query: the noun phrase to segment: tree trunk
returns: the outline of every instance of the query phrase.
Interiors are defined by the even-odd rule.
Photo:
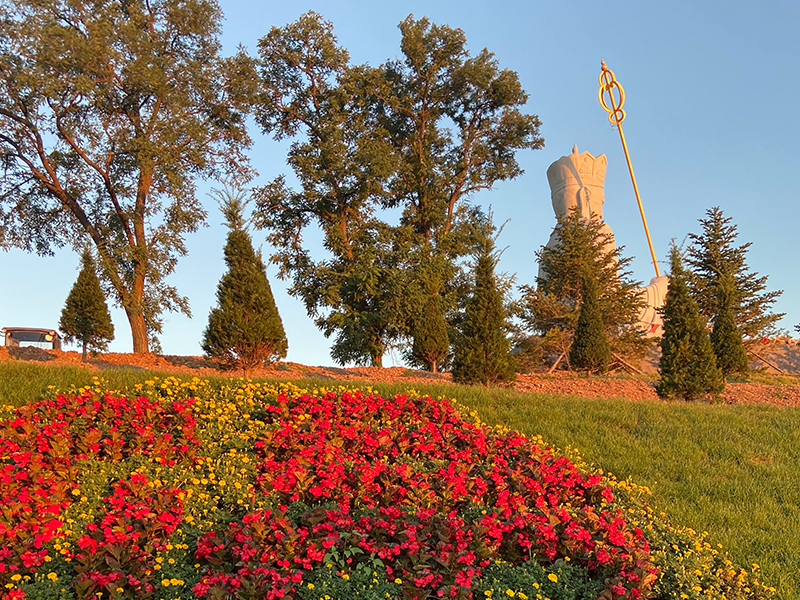
[[[435,360],[431,362],[431,372],[433,373],[437,373],[437,361]]]
[[[87,341],[83,339],[82,346],[82,362],[86,362],[87,356]]]
[[[126,308],[126,312],[129,322],[131,328],[133,344],[133,352],[136,354],[145,354],[149,353],[149,347],[147,331],[144,316],[140,313],[135,313]]]
[[[380,353],[376,353],[371,356],[371,366],[376,367],[382,367],[382,352]]]

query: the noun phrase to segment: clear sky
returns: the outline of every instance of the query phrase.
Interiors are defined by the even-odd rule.
[[[463,29],[473,54],[486,47],[496,55],[501,67],[516,70],[530,98],[526,110],[540,116],[546,148],[517,155],[526,173],[474,198],[474,202],[493,207],[496,222],[509,221],[498,243],[507,248],[500,261],[501,270],[516,274],[517,284],[533,284],[537,269],[534,251],[547,242],[554,220],[545,173],[548,165],[578,145],[579,150],[608,156],[604,214],[626,254],[634,256],[634,277],[647,283],[654,273],[619,138],[596,99],[601,59],[605,60],[626,90],[624,129],[656,253],[664,271],[670,239],[682,242],[689,232],[698,233],[706,209],[716,205],[739,226],[739,243],[754,242],[748,256],[750,269],[769,277],[768,288],[785,290],[775,309],[788,314],[780,325],[788,330],[800,322],[800,268],[796,265],[800,239],[800,57],[800,4],[791,1],[749,2],[725,0],[654,2],[628,1],[514,2],[314,0],[277,3],[252,0],[223,0],[225,53],[232,53],[240,43],[249,48],[273,26],[282,26],[311,9],[332,21],[340,43],[350,51],[353,62],[377,65],[400,54],[398,23],[410,14]],[[0,253],[0,326],[56,327],[63,304],[78,273],[79,255],[66,250],[48,259],[14,250]],[[170,282],[190,299],[193,318],[167,313],[162,343],[165,354],[201,355],[199,344],[224,266],[222,255],[226,232],[214,201],[206,195],[211,183],[198,182],[209,213],[209,227],[188,237],[189,255],[180,261]],[[290,297],[271,264],[268,273],[289,340],[288,360],[311,365],[330,365],[329,343],[306,316],[300,300]],[[286,172],[285,149],[253,128],[255,143],[250,154],[262,184]],[[111,351],[132,351],[130,332],[123,311],[111,309],[117,335]],[[269,255],[263,232],[253,231],[255,241]],[[399,364],[399,357],[387,355],[385,364]]]

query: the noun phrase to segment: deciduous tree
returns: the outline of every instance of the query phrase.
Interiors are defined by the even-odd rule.
[[[0,244],[48,254],[67,244],[79,247],[88,236],[96,247],[105,283],[118,304],[125,310],[131,328],[134,353],[148,352],[148,337],[160,331],[163,310],[179,310],[189,315],[189,301],[164,281],[186,250],[183,237],[203,224],[206,214],[196,197],[193,177],[212,174],[221,166],[229,170],[243,170],[241,148],[248,142],[240,109],[248,62],[243,56],[225,60],[219,56],[220,11],[214,0],[98,0],[89,4],[64,0],[1,0],[0,5],[0,147],[4,172],[0,182]]]
[[[114,339],[114,328],[106,302],[106,298],[98,279],[94,260],[89,249],[85,248],[81,256],[81,271],[66,300],[59,322],[59,328],[63,333],[66,342],[77,341],[82,345],[82,360],[86,360],[88,348],[97,351],[107,349],[108,343]]]
[[[439,290],[445,314],[454,307],[452,282],[459,269],[456,259],[469,253],[468,229],[476,213],[463,203],[473,193],[522,173],[514,157],[518,149],[541,147],[538,118],[519,111],[527,98],[514,71],[501,70],[488,50],[470,58],[463,31],[408,17],[401,25],[403,58],[376,68],[350,65],[347,51],[337,45],[330,23],[310,12],[291,25],[273,29],[259,42],[261,94],[256,116],[264,131],[278,138],[293,138],[288,160],[300,182],[301,190],[289,191],[282,177],[263,189],[259,202],[259,226],[269,229],[268,239],[279,249],[273,258],[281,265],[281,276],[292,276],[291,293],[302,298],[309,313],[327,335],[336,335],[332,353],[335,359],[379,364],[386,346],[412,334],[430,302],[427,283],[417,278],[433,262],[442,265],[432,288]],[[302,234],[312,225],[320,227],[328,258],[313,260]],[[384,209],[400,210],[400,223],[387,223]]]

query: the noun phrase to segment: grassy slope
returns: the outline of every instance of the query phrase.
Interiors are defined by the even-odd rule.
[[[592,400],[454,386],[415,386],[418,392],[449,396],[478,411],[484,422],[504,425],[530,435],[540,434],[557,448],[577,447],[588,462],[653,488],[653,504],[670,515],[673,522],[711,533],[711,539],[724,545],[740,565],[761,564],[765,581],[777,587],[782,599],[800,598],[800,469],[800,409],[771,406],[733,406],[670,402],[632,402],[625,400]],[[0,363],[0,404],[18,404],[47,395],[50,384],[62,390],[89,382],[92,374],[79,368],[13,363]],[[102,374],[110,389],[124,389],[155,374],[142,371],[110,371]],[[385,395],[408,390],[409,384],[377,384],[373,387]],[[332,381],[315,382],[331,388]]]

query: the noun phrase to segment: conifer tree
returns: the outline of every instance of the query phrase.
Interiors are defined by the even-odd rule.
[[[597,284],[598,302],[608,340],[612,351],[620,355],[636,358],[643,355],[652,342],[644,336],[637,324],[643,301],[635,290],[642,284],[632,279],[628,268],[632,259],[622,255],[623,247],[612,247],[599,219],[582,219],[578,210],[571,210],[568,214],[556,217],[560,241],[555,247],[542,247],[537,253],[542,271],[547,277],[537,280],[537,286],[521,286],[521,317],[525,331],[542,337],[539,348],[555,356],[568,354],[577,325],[580,309],[582,274],[587,268],[593,273]]]
[[[673,244],[670,257],[671,261],[670,281],[663,312],[663,321],[664,333],[661,340],[662,356],[659,364],[660,380],[655,389],[661,397],[681,397],[690,400],[709,394],[719,394],[724,387],[725,382],[721,370],[717,367],[714,353],[704,320],[700,314],[697,304],[690,293],[688,282],[688,274],[683,266],[681,254],[678,248]]]
[[[772,313],[771,308],[783,291],[766,291],[767,277],[749,271],[745,258],[752,242],[736,246],[737,228],[730,217],[725,217],[719,206],[706,210],[706,218],[699,220],[703,230],[701,234],[689,234],[691,244],[688,249],[688,264],[691,270],[689,281],[692,295],[696,299],[701,314],[709,324],[714,322],[718,312],[718,293],[722,272],[730,273],[734,281],[733,309],[736,325],[742,335],[749,342],[773,335],[776,323],[783,317],[784,313]]]
[[[227,269],[217,288],[218,305],[210,311],[208,325],[204,333],[202,348],[208,356],[220,361],[225,368],[241,368],[246,374],[251,368],[278,360],[286,356],[288,345],[281,319],[276,306],[260,253],[254,250],[243,213],[246,204],[240,191],[227,189],[217,193],[221,200],[220,204],[230,230],[224,252]]]
[[[436,373],[449,352],[450,346],[444,314],[442,296],[438,293],[427,294],[424,309],[415,321],[413,332],[412,359],[432,372]]]
[[[748,360],[741,334],[738,329],[735,320],[734,308],[735,296],[735,283],[731,273],[723,272],[720,277],[717,292],[717,309],[711,339],[718,366],[721,370],[724,377],[733,373],[746,374],[748,370]]]
[[[591,372],[596,371],[603,373],[607,371],[611,358],[611,351],[605,331],[598,301],[597,283],[590,273],[584,272],[582,279],[580,312],[569,356],[570,363],[573,367]]]
[[[497,262],[492,238],[488,238],[484,243],[476,260],[474,286],[472,294],[467,303],[460,334],[457,338],[452,368],[453,380],[459,383],[488,385],[494,383],[508,383],[516,379],[510,341],[507,335],[509,329],[508,312],[505,306],[503,293],[494,270]]]
[[[64,338],[66,342],[77,341],[82,345],[82,360],[86,361],[88,348],[97,351],[107,349],[109,341],[114,340],[114,329],[106,302],[106,297],[101,287],[97,276],[95,264],[89,249],[85,248],[81,257],[81,269],[79,275],[68,296],[59,321],[59,328],[64,334]]]

